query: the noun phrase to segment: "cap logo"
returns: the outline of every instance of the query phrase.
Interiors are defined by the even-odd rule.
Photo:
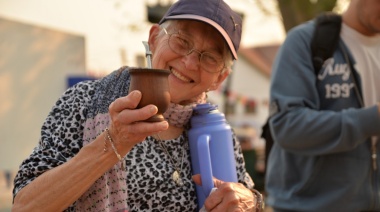
[[[234,25],[234,32],[239,24],[236,24],[236,23],[233,17],[231,15],[230,17]]]

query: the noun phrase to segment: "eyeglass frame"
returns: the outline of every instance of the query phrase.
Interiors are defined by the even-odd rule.
[[[191,45],[191,49],[190,47],[186,54],[182,54],[172,48],[170,44],[170,40],[173,34],[174,35],[181,35],[179,32],[179,31],[172,33],[168,33],[167,29],[164,27],[162,27],[163,30],[165,34],[169,36],[168,40],[167,40],[169,48],[175,53],[182,56],[187,56],[193,53],[194,52],[198,53],[199,56],[198,57],[199,62],[202,69],[203,70],[209,73],[220,73],[226,68],[226,64],[223,58],[223,57],[224,56],[220,57],[223,64],[222,68],[219,70],[216,69],[218,68],[214,68],[218,71],[210,71],[210,70],[203,67],[202,64],[203,64],[201,61],[203,54],[208,53],[206,54],[216,55],[212,53],[204,51],[202,52],[194,48],[194,43],[189,40],[188,40]]]

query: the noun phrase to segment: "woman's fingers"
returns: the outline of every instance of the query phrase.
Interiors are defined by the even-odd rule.
[[[211,193],[205,200],[204,205],[207,211],[217,212],[242,211],[252,211],[255,207],[255,201],[254,196],[251,191],[242,184],[241,183],[225,182],[218,179],[214,178],[214,183],[217,190]],[[201,176],[198,174],[192,177],[194,182],[198,185],[202,185]]]
[[[142,95],[140,91],[136,90],[134,91],[133,91],[126,96],[118,98],[113,102],[110,104],[109,108],[110,112],[118,113],[126,109],[135,109],[140,101]]]
[[[142,108],[136,109],[137,106],[141,99],[141,91],[133,91],[125,97],[120,97],[110,104],[109,108],[109,112],[111,121],[109,125],[109,130],[111,135],[115,141],[123,146],[127,149],[144,140],[148,136],[168,129],[168,125],[167,121],[157,122],[146,122],[142,121],[154,116],[158,111],[158,108],[154,105],[148,105]]]
[[[202,185],[201,178],[200,174],[195,174],[197,175],[193,175],[192,178],[194,182],[198,185]]]

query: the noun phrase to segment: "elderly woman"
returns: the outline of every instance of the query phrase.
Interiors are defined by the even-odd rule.
[[[241,35],[242,19],[221,0],[180,0],[171,7],[160,23],[151,27],[148,41],[152,54],[152,64],[153,68],[170,70],[169,81],[171,100],[169,109],[164,113],[165,121],[149,123],[139,121],[147,119],[157,113],[157,107],[152,104],[136,110],[141,97],[140,91],[134,91],[128,94],[130,79],[128,68],[124,67],[99,80],[82,82],[67,90],[52,109],[42,127],[40,142],[29,157],[22,163],[15,179],[13,211],[197,211],[197,200],[194,183],[201,184],[200,175],[192,176],[187,132],[189,128],[188,121],[196,104],[206,102],[205,92],[215,90],[230,73],[233,60],[236,59]],[[256,211],[260,205],[260,195],[252,191],[253,183],[246,171],[240,146],[234,136],[234,148],[237,167],[238,183],[225,182],[215,179],[214,184],[218,189],[207,197],[204,204],[206,211]],[[171,177],[176,170],[180,181]]]

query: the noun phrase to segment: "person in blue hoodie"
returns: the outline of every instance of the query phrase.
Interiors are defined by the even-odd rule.
[[[273,68],[270,92],[271,105],[270,110],[271,118],[269,124],[274,140],[274,144],[268,158],[266,182],[267,198],[266,204],[271,206],[275,212],[284,211],[331,211],[335,212],[344,211],[380,211],[380,146],[378,138],[380,131],[380,0],[351,0],[347,10],[341,15],[343,20],[338,47],[335,51],[332,58],[327,59],[316,76],[312,61],[310,44],[315,27],[315,21],[309,21],[294,28],[289,32],[277,55]],[[347,59],[353,63],[353,69],[349,64]],[[355,84],[354,75],[358,80]]]

